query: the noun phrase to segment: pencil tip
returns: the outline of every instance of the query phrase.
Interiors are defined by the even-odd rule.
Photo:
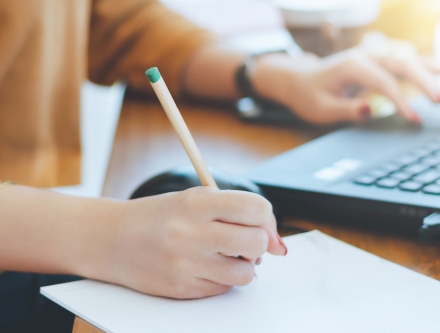
[[[146,74],[148,78],[151,83],[156,83],[161,77],[161,75],[157,67],[151,67],[153,68],[149,68],[145,73]]]

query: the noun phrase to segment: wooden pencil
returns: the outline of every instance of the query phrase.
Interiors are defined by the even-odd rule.
[[[157,96],[169,119],[181,142],[194,167],[203,186],[209,186],[218,187],[210,172],[185,122],[160,73],[157,67],[152,67],[145,72]]]

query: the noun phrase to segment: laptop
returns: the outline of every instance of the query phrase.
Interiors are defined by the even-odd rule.
[[[246,173],[247,177],[262,187],[270,201],[284,214],[325,219],[408,232],[416,232],[420,227],[424,218],[435,212],[440,212],[440,105],[434,104],[425,97],[418,97],[412,101],[412,107],[420,114],[424,125],[407,124],[398,114],[375,120],[361,126],[353,126],[337,130],[273,158]]]

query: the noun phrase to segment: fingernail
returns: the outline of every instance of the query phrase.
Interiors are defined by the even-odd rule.
[[[279,235],[277,235],[278,240],[281,246],[283,246],[285,250],[284,255],[283,253],[284,257],[286,254],[287,256],[288,250],[285,244]]]
[[[359,113],[362,119],[366,119],[370,118],[371,114],[371,109],[369,105],[368,104],[363,104],[359,110]]]
[[[412,119],[415,123],[420,124],[422,123],[420,122],[422,122],[420,117],[417,113],[413,113],[412,115]]]
[[[256,265],[260,265],[262,261],[262,257],[258,257],[255,263]]]

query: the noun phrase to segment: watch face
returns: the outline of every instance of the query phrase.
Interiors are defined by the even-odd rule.
[[[254,99],[250,97],[246,97],[246,98],[239,99],[237,103],[236,104],[237,110],[239,114],[239,117],[245,119],[250,119],[258,117],[261,115],[261,109],[260,109],[258,104],[256,104]]]

